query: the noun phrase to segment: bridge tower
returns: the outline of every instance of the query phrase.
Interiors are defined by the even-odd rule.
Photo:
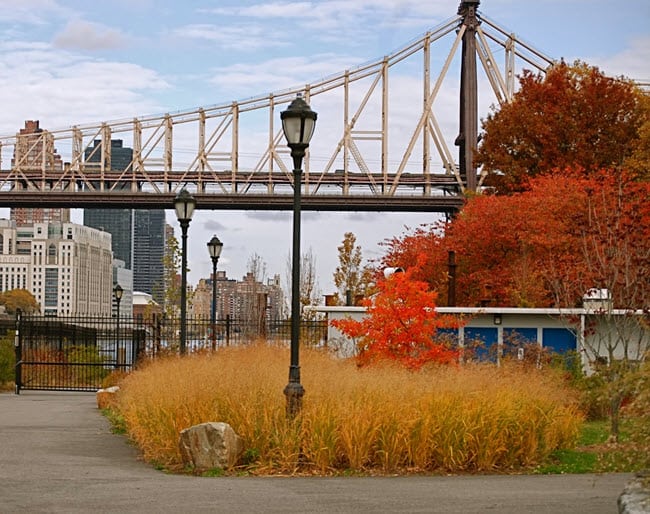
[[[481,0],[464,0],[460,3],[458,14],[463,17],[461,26],[464,30],[461,55],[460,113],[459,134],[456,140],[456,144],[459,148],[459,172],[467,190],[475,191],[477,187],[477,168],[474,162],[474,155],[478,145],[478,101],[477,68],[476,57],[477,53],[476,42],[477,29],[480,22],[477,15],[477,10]]]

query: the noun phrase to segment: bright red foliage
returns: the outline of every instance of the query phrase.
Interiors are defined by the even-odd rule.
[[[383,263],[408,268],[415,266],[414,277],[427,283],[444,298],[448,281],[447,254],[454,250],[456,257],[456,304],[465,306],[570,307],[581,304],[583,294],[590,288],[607,288],[620,295],[619,306],[624,296],[637,298],[635,305],[644,305],[643,293],[632,292],[632,286],[649,284],[650,254],[650,182],[632,180],[624,173],[594,172],[588,177],[579,171],[567,170],[530,179],[528,191],[507,196],[480,195],[470,199],[455,219],[444,227],[420,228],[415,232],[389,242]],[[417,256],[426,256],[424,262]]]
[[[365,365],[386,359],[396,361],[410,369],[418,369],[428,363],[452,363],[458,360],[458,351],[443,342],[436,341],[438,330],[442,328],[457,328],[458,322],[455,318],[437,314],[435,310],[437,294],[429,290],[427,283],[412,279],[415,268],[381,281],[377,284],[379,292],[371,298],[363,301],[367,309],[367,315],[363,320],[359,321],[349,319],[332,321],[333,325],[348,336],[358,340],[358,364]]]

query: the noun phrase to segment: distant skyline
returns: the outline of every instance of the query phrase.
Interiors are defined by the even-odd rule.
[[[15,134],[29,119],[39,120],[42,128],[49,130],[80,124],[174,111],[242,99],[311,82],[392,52],[457,13],[459,0],[353,0],[291,1],[203,0],[114,0],[110,2],[83,2],[79,0],[0,0],[0,94],[3,100],[0,134]],[[482,0],[479,9],[483,14],[519,36],[550,57],[571,62],[578,58],[608,73],[650,82],[650,1],[630,0],[620,4],[609,0]],[[218,268],[237,280],[245,274],[247,259],[256,252],[266,261],[268,275],[280,274],[284,282],[291,241],[291,212],[198,211],[189,228],[189,282],[194,284],[212,272],[206,244],[215,233],[225,244]],[[337,248],[347,231],[354,232],[366,258],[378,258],[383,252],[377,243],[405,232],[403,228],[435,220],[433,215],[416,214],[304,212],[302,227],[302,249],[314,251],[322,294],[334,292],[331,277],[337,264]],[[167,211],[167,221],[180,233],[173,211]],[[0,209],[0,216],[8,217],[8,209]],[[79,211],[72,218],[80,223]],[[391,94],[410,94],[396,90]]]

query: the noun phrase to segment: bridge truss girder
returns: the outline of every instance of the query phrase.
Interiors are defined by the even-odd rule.
[[[36,162],[22,146],[22,135],[0,137],[1,155],[13,152],[11,168],[0,172],[0,199],[12,193],[16,202],[34,203],[26,198],[34,192],[49,192],[42,202],[75,204],[85,195],[115,196],[114,202],[150,195],[171,198],[183,187],[204,198],[213,195],[240,199],[230,204],[246,205],[248,196],[252,207],[264,208],[264,203],[276,205],[271,197],[291,195],[293,183],[290,160],[279,121],[279,111],[300,92],[315,110],[332,103],[332,98],[339,98],[340,112],[319,112],[319,125],[337,116],[340,133],[330,133],[326,138],[316,135],[304,162],[302,193],[306,206],[314,196],[335,196],[345,209],[349,203],[381,205],[417,202],[433,206],[442,196],[459,196],[478,187],[471,157],[476,148],[477,112],[463,118],[470,94],[475,108],[478,85],[476,79],[467,80],[466,64],[468,47],[474,64],[480,63],[497,102],[509,102],[515,91],[515,62],[544,71],[553,61],[524,43],[475,10],[479,1],[462,1],[459,14],[408,45],[380,59],[303,86],[241,101],[173,113],[78,126],[63,130],[43,131],[38,137],[30,136],[32,148],[39,148],[39,137],[48,150]],[[457,164],[435,109],[441,88],[462,45],[465,49],[461,64],[465,93],[461,92],[461,135],[466,135]],[[411,63],[421,54],[419,76],[423,84],[420,108],[415,108],[411,125],[396,137],[389,124],[401,99],[390,94],[389,85],[403,63]],[[133,150],[133,158],[123,171],[112,168],[110,147],[113,138],[122,138]],[[433,43],[441,44],[446,38],[452,41],[438,75],[432,77]],[[243,135],[248,118],[258,119],[265,114],[268,121],[264,137]],[[69,162],[58,170],[53,161],[54,143]],[[505,59],[500,70],[489,43],[503,50]],[[434,155],[441,165],[434,168]],[[475,132],[467,138],[468,127]],[[315,161],[313,155],[326,155]],[[367,201],[352,201],[367,196]]]

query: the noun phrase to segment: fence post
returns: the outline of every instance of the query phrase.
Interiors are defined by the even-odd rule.
[[[14,341],[15,351],[15,394],[19,396],[22,383],[22,343],[20,334],[21,332],[21,324],[22,314],[20,309],[16,309],[15,339]]]
[[[136,325],[135,320],[131,319],[130,325],[131,339],[131,356],[130,369],[134,370],[137,363],[138,355],[138,351],[140,336],[140,332],[135,330]],[[128,328],[123,331],[128,332]],[[126,321],[124,324],[127,325]]]
[[[226,346],[229,346],[230,344],[230,323],[231,319],[230,318],[230,314],[227,314],[226,317]]]
[[[161,341],[162,322],[161,315],[157,313],[153,313],[154,341],[153,355],[156,356],[160,353]]]

